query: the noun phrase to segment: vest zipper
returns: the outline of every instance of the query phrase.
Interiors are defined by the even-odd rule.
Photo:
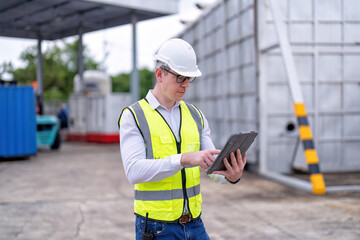
[[[177,152],[179,155],[181,152],[181,133],[182,119],[182,115],[181,106],[179,106],[180,115],[180,119],[179,134],[180,141],[177,141],[175,135],[170,126],[163,116],[161,115],[159,111],[155,109],[156,112],[162,117],[164,121],[168,126],[170,130],[173,135],[174,139],[176,140]],[[192,214],[190,210],[188,196],[187,197],[186,186],[186,176],[185,169],[184,167],[181,171],[182,181],[182,185],[184,200],[184,201],[183,213],[185,206],[185,201],[187,204],[187,209],[189,212],[191,218],[192,216]]]
[[[183,211],[184,213],[185,203],[185,201],[187,205],[187,209],[189,213],[190,217],[192,217],[191,211],[190,210],[189,201],[186,190],[186,176],[185,167],[181,170],[182,180],[182,184],[184,199],[184,204]],[[177,141],[177,146],[178,154],[182,153],[181,152],[181,141],[182,141],[181,136],[182,118],[182,115],[181,106],[179,106],[180,114],[180,118],[179,135],[180,140],[178,143]]]

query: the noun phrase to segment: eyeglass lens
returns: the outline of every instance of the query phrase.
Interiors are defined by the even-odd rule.
[[[189,80],[189,83],[191,83],[195,81],[196,77],[187,77],[180,75],[178,75],[170,71],[169,69],[163,68],[166,72],[170,73],[176,77],[176,81],[179,83],[182,83],[186,81],[187,80]]]

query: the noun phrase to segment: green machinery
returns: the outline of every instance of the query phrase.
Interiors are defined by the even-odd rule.
[[[36,135],[37,143],[37,147],[41,147],[48,146],[52,149],[55,150],[55,149],[59,149],[61,144],[61,137],[59,132],[60,128],[60,124],[58,119],[56,116],[46,115],[37,115],[36,118],[37,130]]]

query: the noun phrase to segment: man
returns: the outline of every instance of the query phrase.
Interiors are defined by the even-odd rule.
[[[135,184],[135,193],[134,210],[136,217],[136,239],[177,239],[209,239],[201,219],[200,167],[205,170],[212,164],[220,150],[215,149],[211,139],[208,122],[201,112],[194,106],[181,101],[186,91],[195,78],[202,75],[196,64],[196,55],[190,44],[180,39],[172,39],[165,42],[160,48],[155,56],[156,64],[155,70],[156,82],[154,89],[149,91],[145,98],[124,109],[119,119],[120,135],[120,149],[125,172],[130,183]],[[235,155],[231,154],[231,166],[225,157],[224,161],[227,171],[216,171],[210,177],[216,182],[223,183],[227,182],[236,183],[240,180],[246,161],[246,153],[242,159],[239,149]]]
[[[60,127],[61,129],[66,128],[68,128],[68,109],[66,105],[67,104],[62,103],[59,107],[59,110],[57,116],[60,122]]]

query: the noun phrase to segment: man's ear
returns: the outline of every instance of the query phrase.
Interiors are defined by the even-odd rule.
[[[158,67],[155,71],[155,74],[157,82],[162,82],[162,70],[159,68]]]

